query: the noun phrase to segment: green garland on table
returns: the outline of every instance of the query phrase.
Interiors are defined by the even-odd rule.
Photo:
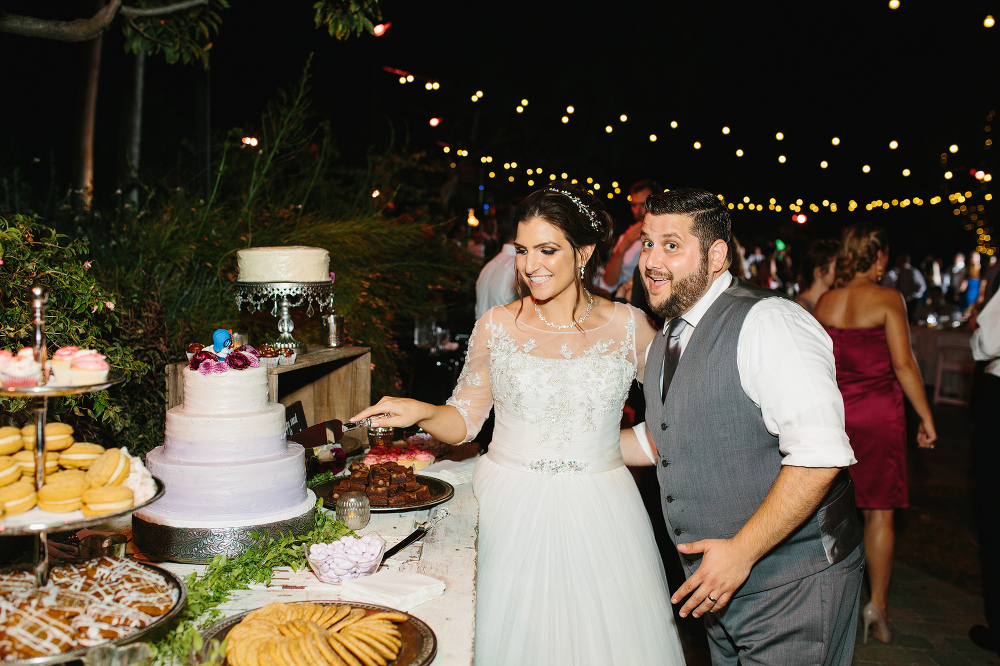
[[[312,531],[296,537],[290,533],[278,538],[270,538],[265,534],[251,534],[256,541],[243,555],[232,559],[223,554],[217,555],[210,561],[201,577],[193,572],[184,579],[187,595],[184,607],[174,619],[155,634],[152,645],[157,663],[186,664],[190,653],[200,651],[203,646],[200,630],[223,617],[218,607],[229,599],[233,590],[246,589],[253,583],[269,584],[275,567],[289,567],[298,572],[307,567],[307,546],[315,542],[330,543],[355,532],[322,509],[322,499],[317,504]]]

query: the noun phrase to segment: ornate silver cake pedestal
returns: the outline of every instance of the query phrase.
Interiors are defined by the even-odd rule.
[[[294,339],[291,334],[294,326],[290,316],[290,309],[308,303],[307,316],[312,317],[315,305],[321,313],[327,308],[332,315],[334,310],[333,295],[333,284],[329,282],[236,282],[236,302],[238,309],[242,310],[244,302],[249,312],[259,311],[266,303],[272,302],[271,315],[279,318],[278,327],[280,334],[273,346],[278,349],[291,349],[298,354],[305,353],[307,345]]]

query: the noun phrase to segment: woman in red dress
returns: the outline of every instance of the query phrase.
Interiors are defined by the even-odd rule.
[[[872,600],[862,610],[866,643],[869,626],[875,624],[874,638],[889,643],[892,635],[887,622],[887,595],[892,569],[895,538],[892,510],[908,506],[906,459],[906,430],[903,407],[904,393],[921,419],[916,441],[921,448],[932,448],[937,435],[920,373],[911,348],[905,303],[900,291],[878,286],[889,257],[886,233],[880,227],[858,224],[845,228],[837,258],[835,288],[822,295],[812,313],[832,337],[838,383],[844,399],[846,430],[858,462],[849,468],[855,486],[857,506],[863,511],[865,527],[864,542]]]

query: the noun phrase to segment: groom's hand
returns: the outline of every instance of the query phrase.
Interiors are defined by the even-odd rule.
[[[706,612],[715,612],[725,607],[733,594],[748,577],[755,561],[737,548],[731,539],[706,539],[690,543],[678,544],[677,550],[684,555],[703,553],[702,561],[696,572],[672,595],[671,602],[675,605],[690,594],[680,611],[680,616],[684,617],[693,612],[694,617],[700,617]]]

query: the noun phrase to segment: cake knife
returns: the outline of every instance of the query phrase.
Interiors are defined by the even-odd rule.
[[[386,551],[383,557],[383,561],[391,557],[399,552],[412,543],[418,540],[427,534],[438,522],[449,514],[448,509],[440,509],[435,512],[434,517],[422,523],[418,523],[414,531],[393,547]]]
[[[387,418],[391,416],[390,414],[381,414],[375,416],[362,419],[357,422],[348,422],[344,423],[339,420],[333,420],[329,422],[331,429],[333,433],[335,442],[340,442],[346,432],[352,430],[364,427],[370,427],[371,418]]]

